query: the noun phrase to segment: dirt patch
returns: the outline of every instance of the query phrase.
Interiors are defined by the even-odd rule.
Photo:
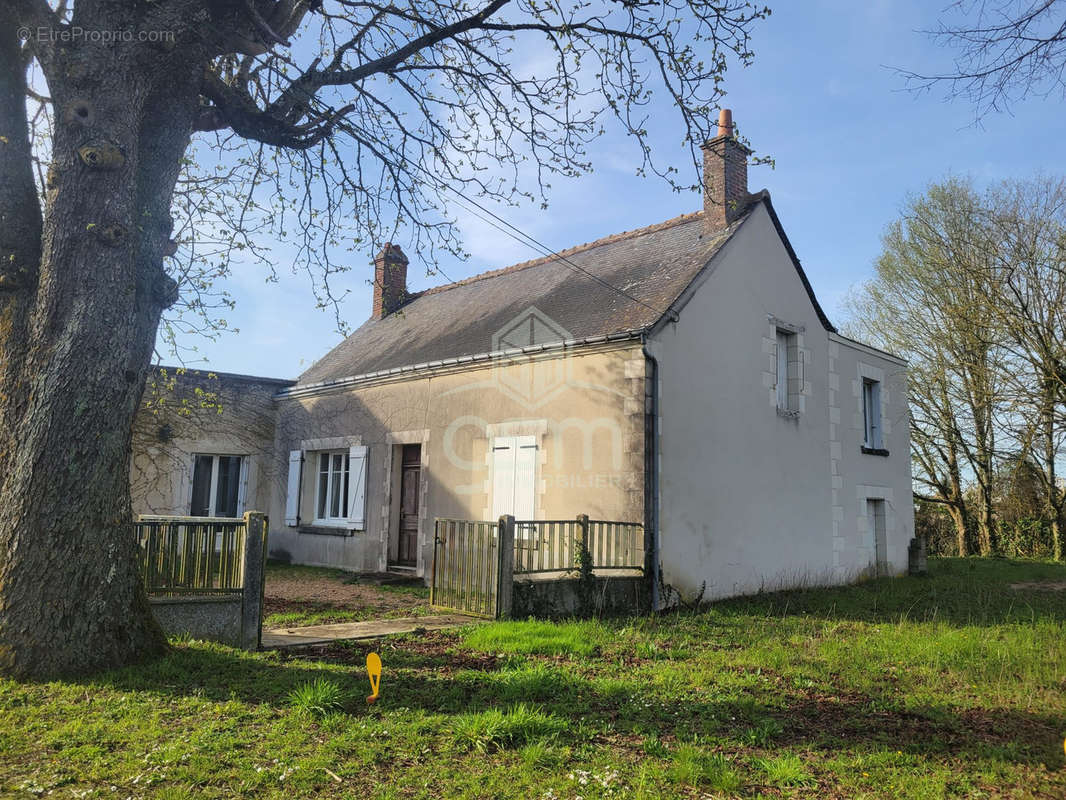
[[[295,612],[318,613],[333,611],[340,612],[341,618],[352,618],[353,614],[362,619],[386,616],[422,615],[428,612],[428,590],[396,590],[369,583],[350,582],[355,577],[328,573],[302,568],[274,568],[267,571],[264,593],[266,615]]]
[[[1066,581],[1029,581],[1009,584],[1012,590],[1039,591],[1066,592]]]
[[[340,608],[358,608],[373,606],[388,610],[398,610],[427,603],[428,598],[408,592],[391,591],[372,584],[348,583],[338,579],[325,577],[315,578],[268,575],[265,588],[265,595],[269,600],[292,601],[300,603],[317,603]]]
[[[462,670],[494,671],[500,668],[500,658],[495,654],[488,654],[456,649],[455,635],[439,631],[428,631],[415,637],[408,638],[401,643],[386,643],[380,640],[369,642],[355,641],[311,646],[300,650],[283,651],[279,657],[283,660],[298,659],[324,661],[363,666],[368,652],[375,651],[383,654],[383,659],[387,658],[391,664],[409,668],[432,670],[435,677],[448,676]]]

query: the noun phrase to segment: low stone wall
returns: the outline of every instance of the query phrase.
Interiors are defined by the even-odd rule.
[[[187,635],[192,638],[214,641],[240,648],[245,646],[245,638],[242,631],[243,605],[241,593],[228,595],[153,596],[149,599],[155,618],[167,635]],[[253,635],[258,639],[258,629]]]
[[[533,617],[550,618],[593,616],[623,614],[628,615],[646,613],[650,608],[650,595],[647,581],[643,574],[594,575],[584,578],[564,574],[516,575],[514,579],[511,616],[515,618]]]

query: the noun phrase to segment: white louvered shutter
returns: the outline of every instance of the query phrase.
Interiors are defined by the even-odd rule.
[[[285,516],[287,525],[293,527],[299,525],[299,502],[303,455],[301,450],[292,450],[289,457]]]
[[[514,482],[513,514],[517,520],[530,521],[534,519],[534,508],[537,447],[535,437],[516,437],[516,445]]]
[[[492,519],[496,520],[503,515],[512,513],[514,497],[514,474],[516,450],[514,437],[498,437],[493,441],[492,466],[493,470],[492,487]]]
[[[503,515],[512,515],[518,520],[534,520],[534,510],[537,446],[535,437],[531,436],[495,438],[493,445],[493,465],[492,498],[493,520]]]
[[[367,461],[368,448],[364,446],[352,446],[349,450],[348,517],[350,526],[357,530],[366,530],[365,514],[366,504]]]

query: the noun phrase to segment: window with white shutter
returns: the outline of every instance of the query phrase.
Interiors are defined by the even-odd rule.
[[[315,511],[314,524],[348,522],[348,502],[350,479],[348,451],[322,451],[317,453],[313,462],[316,466],[315,503]]]

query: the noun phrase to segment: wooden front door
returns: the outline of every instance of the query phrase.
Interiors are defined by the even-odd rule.
[[[402,467],[400,493],[399,534],[397,552],[397,564],[405,566],[416,566],[418,537],[421,452],[421,445],[411,444],[402,447]]]

